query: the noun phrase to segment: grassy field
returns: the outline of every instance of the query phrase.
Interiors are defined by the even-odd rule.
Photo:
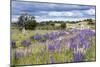
[[[66,24],[67,26],[66,30],[27,30],[25,34],[22,33],[22,32],[15,28],[11,29],[11,45],[13,45],[17,47],[15,48],[12,47],[11,52],[12,50],[11,57],[11,61],[12,65],[22,65],[39,64],[48,64],[55,63],[59,63],[78,62],[89,61],[93,61],[97,60],[94,58],[96,57],[95,54],[96,47],[95,40],[95,31],[92,30],[95,30],[95,26],[89,26],[92,27],[93,28],[88,28],[88,25],[85,25],[84,23],[84,29],[81,30],[80,28],[81,28],[79,24]],[[74,27],[73,29],[69,29],[72,27]],[[37,38],[34,37],[37,36]],[[24,44],[23,42],[24,40]]]

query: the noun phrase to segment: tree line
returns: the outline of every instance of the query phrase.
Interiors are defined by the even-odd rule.
[[[66,29],[66,22],[64,21],[44,21],[38,22],[36,21],[34,16],[31,16],[26,13],[21,15],[20,15],[18,19],[18,22],[16,23],[12,23],[14,26],[14,24],[20,29],[26,28],[24,29],[29,30],[33,30],[37,28],[38,27],[39,29],[45,29],[43,28],[48,29],[49,29],[53,28],[52,29],[58,28],[59,29]],[[88,21],[89,23],[87,24],[93,24],[92,21],[94,20],[90,19],[86,19],[83,21]],[[67,21],[67,23],[72,23],[70,24],[81,22],[79,21]],[[60,24],[59,28],[54,25],[56,24]],[[42,27],[42,28],[41,28],[41,27]],[[50,27],[51,27],[51,28],[50,28]]]

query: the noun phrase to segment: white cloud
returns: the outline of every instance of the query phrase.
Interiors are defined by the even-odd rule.
[[[64,16],[73,16],[75,14],[72,12],[66,12],[62,14],[64,14]]]
[[[48,12],[48,15],[51,16],[62,16],[62,12],[50,11],[52,12]]]
[[[65,11],[61,12],[51,11],[53,12],[48,12],[48,15],[51,16],[73,16],[73,13],[71,12],[63,12]]]
[[[63,18],[46,18],[44,19],[40,18],[35,19],[39,22],[44,21],[51,21],[49,20],[56,21],[77,21],[86,19],[88,18],[65,18],[67,19]]]
[[[17,22],[18,20],[19,15],[12,15],[11,22]]]
[[[85,13],[87,13],[89,15],[95,15],[95,9],[91,8],[91,9],[85,11]]]
[[[80,17],[84,16],[83,12],[81,11],[73,11],[74,16],[73,14],[73,16]]]
[[[53,12],[48,12],[48,15],[51,16],[73,16],[71,17],[79,16],[83,16],[83,13],[80,11],[64,11],[60,12],[52,11]]]

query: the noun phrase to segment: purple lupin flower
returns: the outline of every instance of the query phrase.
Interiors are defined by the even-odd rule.
[[[84,49],[89,48],[89,45],[88,38],[86,40],[85,35],[87,37],[89,36],[85,34],[87,33],[86,32],[80,31],[81,32],[74,37],[70,39],[70,43],[72,43],[70,45],[71,49],[77,48],[78,45],[78,48],[86,48]],[[76,46],[74,45],[77,44]]]
[[[15,60],[21,57],[23,57],[23,53],[17,51],[17,49],[14,49],[14,58]]]
[[[43,35],[44,37],[49,38],[49,34],[47,33]]]
[[[64,31],[61,31],[59,34],[59,36],[62,36],[66,34]]]
[[[49,44],[48,47],[49,52],[50,51],[54,51],[55,49],[54,45]]]
[[[58,40],[56,41],[54,41],[54,44],[55,50],[58,50],[56,51],[60,53],[61,49],[60,41]]]
[[[42,34],[39,41],[42,42],[46,42],[47,39],[49,39],[49,34],[47,33],[43,35]]]
[[[53,63],[51,64],[55,63],[55,61],[53,57],[51,55],[50,57],[50,63]]]
[[[16,61],[17,57],[17,53],[15,48],[14,50],[14,61]]]
[[[76,38],[71,38],[70,41],[70,50],[72,50],[72,51],[77,49]]]
[[[83,58],[83,54],[81,52],[77,52],[75,53],[74,54],[74,62],[81,62]]]
[[[76,29],[72,29],[71,32],[73,33],[80,32],[82,30]]]
[[[26,47],[30,45],[31,43],[31,41],[29,40],[24,40],[20,43],[25,47]]]
[[[77,35],[80,42],[80,46],[85,47],[83,48],[88,48],[89,46],[88,38],[87,40],[85,37],[85,36],[88,37],[87,35],[83,36],[83,34],[87,33],[85,32],[83,33],[79,33],[81,34]]]
[[[57,34],[56,32],[53,32],[49,34],[49,39],[52,40],[56,39],[58,35]]]
[[[59,50],[60,48],[60,43],[55,43],[55,48]]]
[[[82,33],[86,34],[87,36],[91,36],[95,35],[95,31],[94,33],[93,31],[89,29],[85,29],[81,31],[83,32]]]
[[[82,45],[84,48],[88,48],[89,46],[88,40],[87,42],[85,39],[84,39],[80,40],[81,47]]]
[[[42,39],[41,35],[37,34],[31,37],[30,38],[34,40],[37,40],[38,41]]]
[[[11,46],[12,48],[16,48],[16,42],[15,41],[11,41]]]

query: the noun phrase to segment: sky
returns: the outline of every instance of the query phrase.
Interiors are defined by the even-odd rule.
[[[12,1],[11,12],[11,17],[12,17],[11,21],[14,22],[18,21],[18,17],[24,12],[29,14],[30,15],[35,16],[36,21],[40,22],[43,21],[51,21],[49,20],[56,21],[54,20],[59,21],[74,21],[86,19],[90,18],[95,19],[95,6],[79,5],[65,4],[51,3],[45,3],[35,2],[25,1],[27,2],[23,1]]]

